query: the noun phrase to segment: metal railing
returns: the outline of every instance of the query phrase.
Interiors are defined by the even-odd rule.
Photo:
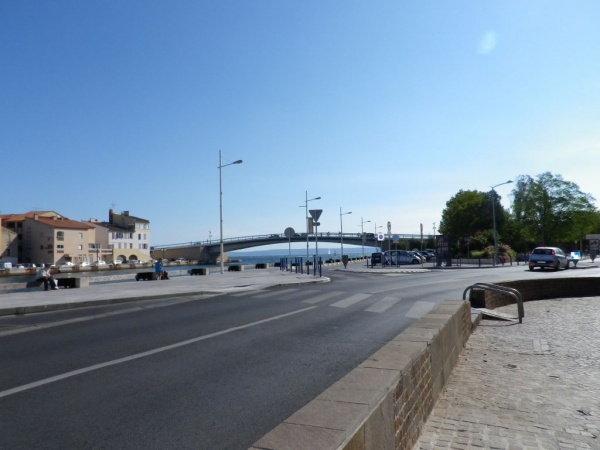
[[[467,300],[466,299],[467,292],[476,288],[495,292],[509,295],[515,298],[516,302],[518,306],[518,315],[519,323],[521,323],[524,316],[523,298],[521,294],[518,290],[504,286],[494,284],[484,283],[476,283],[468,287],[467,287],[463,293],[463,300]]]

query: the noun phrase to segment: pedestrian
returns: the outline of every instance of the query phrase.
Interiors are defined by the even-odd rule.
[[[162,259],[158,259],[158,260],[155,264],[156,279],[159,280],[161,280],[163,275],[163,272]]]
[[[49,290],[49,286],[53,291],[58,289],[56,281],[50,271],[50,264],[44,264],[37,273],[36,281],[44,283],[44,290],[47,291]]]

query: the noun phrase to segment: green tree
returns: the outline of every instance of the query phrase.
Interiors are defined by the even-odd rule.
[[[555,175],[549,172],[544,172],[534,179],[526,175],[519,176],[515,188],[512,192],[513,198],[513,218],[522,231],[524,239],[534,245],[548,245],[574,241],[580,239],[582,235],[593,232],[598,227],[598,211],[594,205],[595,199],[590,195],[581,192],[578,185],[572,182],[566,181],[559,175]]]
[[[446,207],[442,214],[439,231],[452,237],[454,242],[457,239],[469,238],[473,249],[474,245],[482,248],[487,244],[493,241],[493,225],[492,198],[495,202],[496,218],[496,227],[499,238],[508,214],[499,202],[501,198],[498,194],[494,195],[490,192],[468,191],[461,190],[446,203]]]

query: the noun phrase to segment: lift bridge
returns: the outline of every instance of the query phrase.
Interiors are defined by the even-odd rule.
[[[198,261],[202,264],[217,264],[221,261],[220,240],[211,240],[164,245],[159,245],[151,247],[150,253],[153,259],[171,259],[184,258],[188,260]],[[312,246],[315,241],[339,244],[342,240],[344,244],[352,245],[376,247],[387,249],[392,242],[418,240],[431,238],[431,236],[422,236],[418,234],[386,234],[384,241],[379,241],[374,233],[343,233],[337,232],[321,232],[308,234],[308,240]],[[224,260],[227,260],[226,252],[273,244],[288,243],[307,243],[307,233],[296,233],[289,237],[283,233],[258,235],[223,239]]]

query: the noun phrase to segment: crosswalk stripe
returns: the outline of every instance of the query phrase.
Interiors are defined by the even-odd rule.
[[[286,299],[291,299],[302,296],[309,296],[314,295],[316,292],[320,292],[317,290],[299,290],[298,292],[286,295]]]
[[[368,308],[364,310],[368,312],[378,313],[382,313],[384,312],[401,300],[401,298],[395,297],[384,297]]]
[[[405,317],[418,319],[422,317],[430,311],[436,304],[432,302],[417,301],[410,309],[406,314]]]
[[[327,293],[302,301],[304,303],[310,304],[314,304],[335,297],[344,293],[343,291],[333,291],[328,293]]]
[[[368,294],[357,293],[343,300],[337,302],[329,306],[331,306],[341,308],[346,308],[363,300],[371,296]]]
[[[298,290],[298,288],[291,288],[293,289],[288,289],[278,290],[273,292],[269,292],[267,293],[254,296],[256,298],[265,298],[274,296],[287,294]]]

